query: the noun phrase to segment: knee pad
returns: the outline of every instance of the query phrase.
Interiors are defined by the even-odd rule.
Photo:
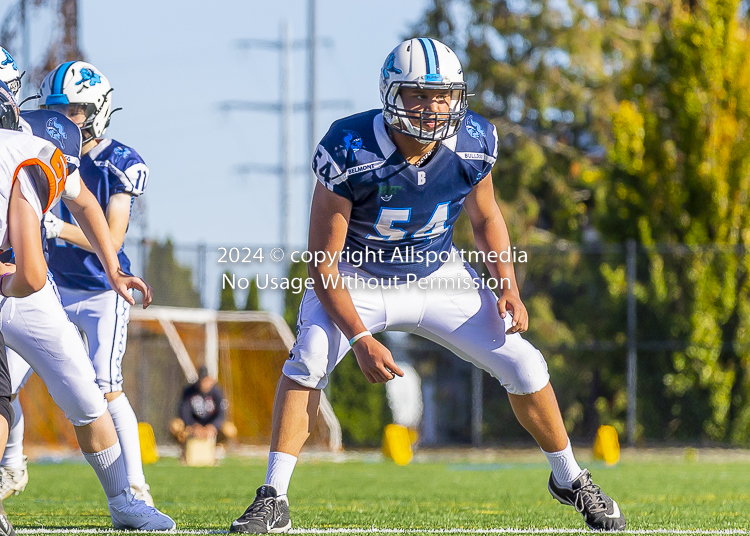
[[[11,404],[10,396],[0,396],[0,414],[8,423],[8,427],[10,431],[14,423],[15,419],[15,412]]]

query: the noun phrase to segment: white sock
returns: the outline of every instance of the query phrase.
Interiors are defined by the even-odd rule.
[[[125,394],[123,393],[107,404],[114,424],[121,447],[129,484],[135,486],[142,487],[146,482],[143,470],[140,447],[137,418]]]
[[[91,453],[82,452],[85,458],[95,471],[108,498],[114,498],[125,490],[130,488],[127,479],[123,460],[122,451],[119,442],[111,447],[99,452]]]
[[[566,448],[559,452],[549,453],[543,450],[542,451],[549,461],[555,481],[561,486],[572,490],[572,482],[583,472],[578,464],[573,453],[569,439]]]
[[[5,450],[0,465],[10,468],[20,468],[23,464],[23,454],[24,422],[24,417],[18,396],[11,402],[15,415],[15,419],[13,425],[10,430]]]
[[[274,487],[278,496],[287,495],[289,484],[297,461],[297,457],[285,453],[277,452],[270,452],[268,462],[267,477],[266,475],[265,484]]]

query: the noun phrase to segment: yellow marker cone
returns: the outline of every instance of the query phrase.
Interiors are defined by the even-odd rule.
[[[403,466],[409,464],[413,458],[413,452],[411,446],[411,441],[409,431],[406,427],[394,424],[390,424],[385,427],[383,442],[383,452],[385,456],[392,458],[397,465]]]
[[[598,428],[593,449],[593,456],[604,461],[608,465],[614,465],[620,460],[620,449],[618,433],[614,427],[607,425],[603,425]]]
[[[138,422],[138,429],[142,462],[144,465],[154,463],[159,460],[159,455],[152,426],[148,423],[144,422]]]

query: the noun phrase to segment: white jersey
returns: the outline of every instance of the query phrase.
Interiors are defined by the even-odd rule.
[[[67,164],[61,151],[48,142],[36,137],[29,136],[18,131],[0,129],[0,250],[10,249],[8,234],[8,217],[9,199],[15,180],[19,180],[22,193],[34,209],[40,221],[46,211],[58,201],[64,189],[67,176]]]

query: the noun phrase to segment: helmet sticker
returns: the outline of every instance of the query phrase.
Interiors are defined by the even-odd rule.
[[[81,68],[80,72],[82,79],[74,85],[79,85],[85,82],[89,82],[89,86],[93,86],[102,81],[100,75],[87,68]]]
[[[0,66],[12,65],[13,70],[17,70],[17,66],[15,61],[8,51],[1,47],[0,48],[5,55],[5,59],[1,62],[0,61]]]
[[[384,67],[382,71],[384,79],[388,79],[390,75],[387,73],[392,72],[396,74],[402,74],[402,70],[397,68],[394,66],[395,58],[395,54],[391,53],[388,57],[386,61],[386,65]]]

